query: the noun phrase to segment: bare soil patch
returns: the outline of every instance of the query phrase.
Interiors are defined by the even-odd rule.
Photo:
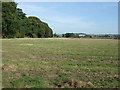
[[[69,82],[64,82],[60,85],[59,85],[54,88],[93,88],[95,86],[90,82],[86,82],[75,80],[71,79],[73,80],[67,81]]]

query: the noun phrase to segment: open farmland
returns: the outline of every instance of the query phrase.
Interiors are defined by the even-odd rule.
[[[42,38],[44,39],[3,39],[2,42],[2,52],[3,74],[2,79],[3,77],[3,87],[6,88],[33,88],[31,87],[40,88],[46,88],[55,87],[60,84],[67,81],[72,79],[81,81],[86,82],[91,82],[94,86],[96,88],[112,88],[119,87],[118,84],[118,42],[117,40],[109,39],[61,39],[48,39]]]

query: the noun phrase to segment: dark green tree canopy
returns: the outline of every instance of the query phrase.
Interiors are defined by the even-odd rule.
[[[36,38],[49,37],[53,37],[53,32],[51,28],[49,27],[47,23],[43,22],[38,18],[34,16],[32,16],[26,17],[26,14],[21,10],[23,9],[17,8],[17,4],[14,2],[2,2],[2,37],[5,38],[18,38],[29,37]]]

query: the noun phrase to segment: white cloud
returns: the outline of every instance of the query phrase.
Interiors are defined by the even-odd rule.
[[[18,3],[18,6],[19,8],[23,8],[23,11],[28,13],[28,15],[30,11],[32,14],[35,14],[41,18],[43,18],[47,20],[52,21],[57,23],[61,23],[66,24],[64,23],[72,24],[76,22],[77,23],[82,23],[80,24],[84,23],[82,24],[88,23],[83,21],[82,22],[82,18],[74,16],[66,15],[63,13],[61,13],[57,11],[54,9],[56,7],[47,7],[37,6],[26,4],[21,4],[20,7]],[[30,16],[29,14],[28,16]]]
[[[24,8],[23,11],[27,12],[31,12],[36,13],[37,11],[37,13],[41,12],[44,13],[50,10],[47,8],[42,7],[38,6],[30,5],[25,3],[20,5],[18,3],[18,8]]]
[[[93,22],[83,21],[85,20],[81,17],[78,17],[70,15],[67,15],[58,11],[54,8],[57,8],[52,6],[52,7],[37,6],[33,5],[32,5],[28,3],[21,3],[23,4],[18,4],[18,5],[19,8],[23,8],[23,11],[29,15],[26,16],[31,16],[31,15],[33,16],[34,15],[38,17],[43,21],[47,22],[48,23],[50,27],[54,29],[54,31],[58,31],[59,32],[61,30],[70,29],[68,30],[72,29],[70,30],[76,29],[76,30],[80,29],[79,30],[81,29],[84,30],[92,27],[96,24]]]

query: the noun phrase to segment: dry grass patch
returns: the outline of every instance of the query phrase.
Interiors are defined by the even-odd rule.
[[[3,64],[2,66],[2,70],[9,72],[15,72],[16,70],[16,66],[14,65],[9,65]]]
[[[25,45],[32,46],[34,44],[19,44],[21,45]]]

